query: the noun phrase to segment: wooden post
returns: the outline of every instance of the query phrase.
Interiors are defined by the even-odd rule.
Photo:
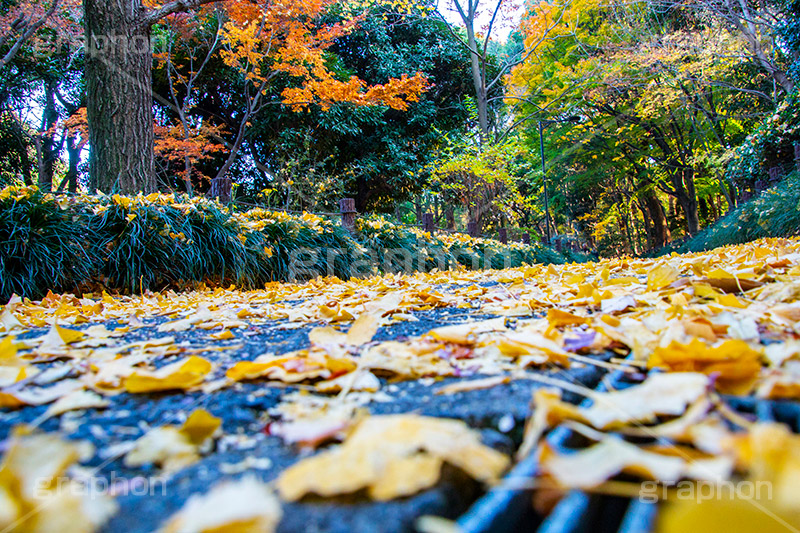
[[[434,214],[429,212],[423,213],[423,227],[424,231],[434,234],[435,232],[435,225]]]
[[[352,198],[344,198],[339,200],[339,205],[341,216],[342,226],[353,234],[355,231],[355,221],[357,212],[355,208],[355,200]]]
[[[505,228],[499,228],[499,241],[503,244],[507,244],[508,242],[507,229]]]
[[[210,194],[212,198],[216,198],[221,203],[230,203],[232,183],[230,178],[222,178],[213,178],[211,181],[211,189]]]
[[[526,232],[522,234],[522,243],[526,245],[530,245],[531,243],[530,234]]]
[[[470,221],[472,222],[468,222],[467,227],[468,234],[473,237],[478,237],[478,225],[476,221]]]

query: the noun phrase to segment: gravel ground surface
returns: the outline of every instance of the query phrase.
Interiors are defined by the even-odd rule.
[[[113,397],[109,408],[74,411],[40,422],[47,405],[0,413],[0,438],[6,438],[14,425],[37,422],[44,431],[59,431],[70,438],[91,441],[98,451],[87,465],[87,472],[98,480],[89,486],[102,491],[106,480],[115,487],[120,510],[102,531],[109,533],[145,533],[154,531],[193,494],[203,493],[223,479],[240,477],[245,459],[250,462],[246,472],[266,481],[273,480],[282,470],[307,454],[264,431],[270,420],[268,410],[276,406],[284,395],[297,391],[297,387],[259,382],[245,382],[211,393],[120,394]],[[457,518],[481,495],[482,487],[454,468],[447,467],[438,486],[414,496],[383,503],[372,502],[361,495],[323,500],[310,498],[284,505],[284,517],[279,526],[281,532],[411,531],[416,517],[429,514]],[[387,384],[383,379],[387,401],[369,403],[366,407],[373,414],[411,413],[459,419],[480,430],[484,443],[510,454],[519,444],[533,389],[541,385],[531,380],[516,380],[487,389],[438,396],[435,391],[455,379],[427,379]],[[224,437],[217,441],[216,448],[196,463],[167,477],[161,477],[158,467],[126,467],[122,460],[126,446],[154,426],[182,423],[190,412],[201,406],[223,420]],[[242,345],[230,351],[197,353],[223,367],[240,360],[250,360],[269,351],[278,354],[309,347],[308,333],[316,324],[293,327],[275,322],[250,327],[233,341],[215,341],[215,345]],[[413,313],[417,319],[380,328],[374,340],[399,340],[420,335],[440,326],[492,318],[468,309],[447,308]],[[176,343],[199,348],[209,344],[205,331],[194,329],[182,332],[158,333],[157,326],[164,320],[154,320],[126,335],[128,342],[174,335]],[[554,377],[594,387],[604,374],[593,367],[554,373]],[[41,336],[43,330],[33,330],[19,337]],[[110,330],[118,324],[106,323]],[[567,393],[566,399],[579,401]]]

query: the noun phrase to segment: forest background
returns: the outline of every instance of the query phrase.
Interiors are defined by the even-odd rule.
[[[562,0],[515,5],[507,0],[458,0],[442,6],[419,1],[245,0],[125,0],[1,0],[0,9],[0,186],[36,184],[40,190],[78,194],[174,192],[218,197],[234,205],[317,212],[334,211],[341,197],[354,197],[359,212],[391,214],[401,223],[419,223],[423,212],[432,212],[440,226],[462,230],[472,221],[487,236],[503,228],[543,241],[561,239],[603,255],[651,253],[682,242],[692,244],[796,231],[800,224],[797,167],[800,156],[800,115],[796,100],[800,71],[800,3],[796,0]]]

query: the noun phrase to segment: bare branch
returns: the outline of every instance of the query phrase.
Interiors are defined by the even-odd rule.
[[[10,28],[11,31],[21,30],[21,33],[12,47],[0,60],[0,68],[6,66],[16,55],[24,42],[28,40],[36,31],[44,25],[48,18],[52,16],[58,8],[59,0],[53,0],[49,9],[36,21],[29,23],[25,23],[21,15],[13,22]],[[4,38],[3,44],[9,39]]]
[[[146,13],[142,20],[142,25],[151,26],[157,23],[166,17],[173,14],[187,12],[202,6],[208,4],[220,1],[221,0],[173,0],[159,8],[150,10]]]

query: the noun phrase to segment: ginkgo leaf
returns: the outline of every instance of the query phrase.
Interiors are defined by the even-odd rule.
[[[213,366],[209,361],[197,356],[192,356],[184,360],[166,366],[154,372],[148,373],[135,372],[124,380],[125,390],[132,393],[141,393],[180,389],[187,389],[201,384],[204,380],[206,375],[212,370]]]
[[[0,391],[0,407],[4,407],[15,408],[27,405],[44,405],[55,401],[62,397],[79,389],[83,388],[83,384],[77,380],[63,380],[49,387],[29,386],[17,390],[9,391]]]
[[[109,406],[110,402],[93,392],[84,390],[76,390],[63,396],[50,406],[45,413],[45,417],[57,416],[71,410],[75,410],[93,408],[103,408]]]
[[[54,323],[46,335],[42,338],[42,342],[39,346],[39,350],[59,350],[63,349],[68,345],[83,339],[85,335],[82,332],[60,327]]]
[[[283,472],[276,483],[282,498],[293,501],[309,493],[327,496],[352,493],[365,488],[373,499],[385,500],[407,495],[427,487],[438,481],[442,463],[447,462],[458,467],[474,478],[484,482],[496,479],[509,465],[508,457],[480,443],[479,436],[461,421],[430,418],[414,415],[372,416],[361,421],[341,446],[300,461]]]
[[[761,368],[761,353],[755,350],[742,340],[730,339],[711,346],[694,337],[687,345],[674,341],[664,347],[657,347],[653,352],[648,362],[648,367],[663,367],[673,371],[701,372],[707,374],[718,374],[719,385],[724,392],[747,391],[751,389],[755,378],[759,375]]]
[[[373,315],[365,313],[355,320],[348,331],[346,338],[347,343],[354,346],[360,346],[372,340],[380,325],[380,320]]]
[[[3,339],[0,343],[0,365],[5,366],[17,366],[22,362],[16,358],[19,350],[15,341],[15,337],[9,336]]]
[[[545,443],[541,449],[539,460],[542,469],[563,487],[589,489],[597,486],[618,474],[623,472],[647,479],[657,480],[667,484],[672,484],[683,478],[688,478],[718,482],[727,480],[732,472],[734,464],[732,457],[721,457],[702,459],[686,459],[676,456],[664,455],[644,450],[619,438],[611,436],[604,438],[598,443],[580,451],[569,453],[559,453]]]
[[[169,519],[160,529],[160,533],[204,533],[229,531],[239,533],[272,533],[283,515],[279,502],[267,485],[250,476],[247,476],[238,481],[222,481],[205,494],[194,495],[184,504],[183,508]]]
[[[0,312],[0,331],[6,334],[18,329],[24,329],[24,327],[14,314],[9,308],[5,308],[1,314]]]
[[[68,468],[91,455],[91,447],[83,443],[64,441],[54,434],[34,433],[25,428],[16,428],[9,439],[0,470],[0,502],[4,527],[23,532],[70,531],[91,533],[100,529],[116,511],[117,505],[107,493],[88,493],[84,487],[68,477]]]
[[[214,416],[204,409],[197,409],[191,413],[181,428],[180,431],[186,435],[193,444],[199,445],[212,436],[221,427],[222,419]]]
[[[549,309],[547,313],[547,319],[551,326],[556,327],[582,325],[591,323],[591,319],[585,317],[581,317],[559,309]]]
[[[654,422],[658,416],[682,415],[688,406],[707,394],[709,383],[708,376],[696,373],[651,374],[643,384],[630,387],[624,390],[600,393],[591,393],[592,405],[587,407],[574,405],[560,400],[560,390],[538,389],[533,394],[534,413],[532,417],[528,420],[518,456],[523,457],[533,450],[546,429],[567,420],[573,420],[588,424],[597,429],[619,428],[629,424]]]
[[[680,274],[680,270],[668,264],[659,264],[654,267],[648,272],[647,279],[647,289],[652,291],[661,289],[671,284],[679,278]]]
[[[216,340],[230,340],[235,338],[235,335],[229,330],[227,329],[218,333],[214,333],[209,335],[210,338]]]
[[[221,419],[214,417],[201,408],[192,413],[181,427],[167,425],[153,428],[136,441],[132,449],[126,454],[124,461],[127,466],[138,466],[152,463],[160,465],[167,471],[174,471],[193,463],[199,459],[202,446],[214,435],[221,425]]]

